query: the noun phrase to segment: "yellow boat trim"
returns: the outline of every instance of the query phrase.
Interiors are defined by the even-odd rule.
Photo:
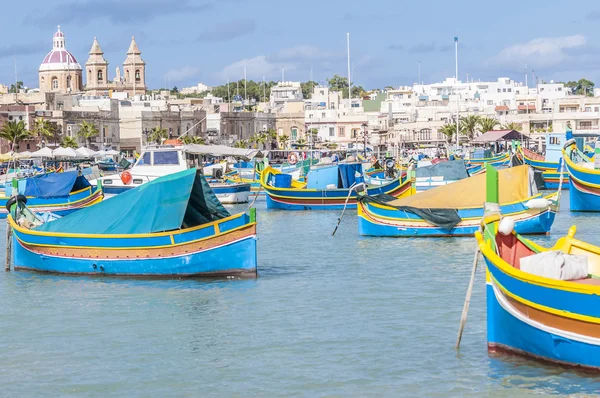
[[[87,246],[58,245],[31,243],[17,237],[19,241],[29,246],[36,247],[53,247],[77,249],[102,250],[102,249],[111,250],[127,250],[150,249],[156,249],[182,246],[203,241],[225,235],[245,228],[255,226],[256,222],[240,226],[222,233],[212,235],[202,238],[179,243],[174,243],[174,235],[170,235],[171,243],[167,245],[145,246],[109,247]],[[161,233],[163,237],[166,233]]]
[[[97,238],[101,239],[106,238],[141,238],[160,237],[172,235],[178,235],[202,229],[220,223],[236,219],[244,215],[246,213],[240,213],[229,217],[198,226],[173,232],[174,231],[145,234],[88,234],[66,233],[56,233],[26,229],[16,224],[10,213],[7,218],[14,229],[24,234],[51,237],[62,237],[85,238]]]
[[[563,155],[563,158],[569,167],[577,171],[587,174],[600,175],[600,170],[587,169],[580,166],[576,164],[571,160],[569,156],[566,156],[566,150],[564,147],[562,151]],[[572,152],[573,150],[573,146],[577,145],[574,143],[569,146],[569,150],[570,148]],[[573,178],[572,174],[570,178]]]
[[[539,310],[545,312],[563,317],[596,324],[600,324],[600,318],[591,316],[578,314],[564,310],[560,310],[550,307],[535,303],[529,300],[525,299],[510,292],[503,286],[491,275],[493,282],[502,292],[504,294],[525,305]]]
[[[523,282],[546,288],[582,294],[591,294],[600,295],[600,286],[588,285],[574,282],[557,280],[538,276],[524,272],[515,268],[507,263],[497,255],[495,251],[486,244],[479,230],[474,234],[479,244],[480,250],[485,257],[504,273]],[[564,242],[564,236],[550,249],[533,244],[532,246],[541,251],[558,250]],[[578,246],[585,242],[576,241]],[[527,240],[528,244],[533,242]]]
[[[92,197],[102,191],[101,190],[97,188],[93,193],[88,196],[78,200],[70,202],[57,203],[53,204],[40,204],[28,206],[28,207],[33,209],[38,208],[55,207],[59,207],[67,205],[72,206],[90,199]],[[101,201],[103,199],[103,195],[98,198],[101,200],[95,200],[88,205]]]

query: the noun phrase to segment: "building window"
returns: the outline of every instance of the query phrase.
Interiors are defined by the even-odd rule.
[[[358,130],[356,129],[352,129],[351,132],[351,138],[353,139],[357,138],[357,134]]]
[[[71,87],[71,76],[68,76],[67,79],[67,88],[70,89]]]
[[[599,107],[595,107],[594,110],[595,112],[599,112],[600,110],[600,108]]]
[[[52,89],[58,89],[58,79],[57,77],[53,77],[52,80]]]
[[[97,74],[97,78],[98,82],[102,82],[103,80],[103,71],[101,70],[99,70]]]
[[[557,91],[562,91],[562,87],[558,87]]]
[[[28,142],[26,145],[26,149],[28,150],[32,149],[30,147],[30,145]]]
[[[292,127],[291,132],[291,140],[295,141],[296,139],[297,141],[297,129],[296,127]]]
[[[339,127],[338,130],[338,136],[341,137],[345,137],[345,127]]]
[[[510,88],[508,88],[508,92],[511,92],[513,90]]]
[[[141,81],[140,72],[141,71],[137,70],[135,72],[135,78],[136,82],[140,82]]]
[[[501,89],[497,89],[497,92],[500,93],[501,91]]]
[[[488,100],[487,103],[487,105],[493,105],[493,100]]]
[[[326,117],[326,113],[324,112],[323,111],[321,115],[323,115],[320,117],[325,118]]]
[[[329,130],[329,137],[334,137],[335,135],[335,131],[333,127],[330,127]]]

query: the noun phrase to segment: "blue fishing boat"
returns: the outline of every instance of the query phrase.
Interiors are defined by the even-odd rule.
[[[0,219],[6,218],[8,212],[5,207],[11,197],[10,193],[25,195],[29,209],[37,213],[50,212],[60,216],[66,215],[78,210],[95,204],[103,200],[102,188],[93,188],[87,180],[77,171],[64,172],[43,174],[18,180],[14,180],[15,186],[9,185],[5,187],[5,195],[0,198]]]
[[[481,174],[410,196],[393,200],[384,200],[366,195],[359,197],[358,210],[358,226],[360,235],[371,236],[405,237],[458,236],[472,235],[479,227],[479,222],[484,212],[485,192],[485,174]],[[543,196],[537,192],[528,165],[499,170],[503,189],[500,196],[500,205],[503,213],[514,218],[517,231],[522,234],[544,234],[549,233],[559,206],[559,193]]]
[[[570,140],[565,143],[563,150],[563,157],[568,174],[571,182],[570,195],[570,211],[600,211],[600,169],[595,169],[595,164],[584,154],[578,149],[575,140]]]
[[[261,185],[266,194],[267,208],[289,210],[336,210],[343,209],[346,205],[348,209],[356,208],[357,192],[353,189],[356,185],[364,182],[361,163],[341,163],[331,165],[316,167],[310,170],[307,176],[307,182],[303,183],[293,180],[290,175],[279,173],[271,168],[266,168],[261,175]],[[413,194],[413,182],[407,179],[402,182],[397,178],[384,185],[367,187],[368,194],[374,196],[383,194],[394,197],[399,197]]]
[[[171,277],[249,275],[256,275],[256,231],[255,212],[232,215],[224,208],[215,196],[200,171],[190,169],[162,177],[96,205],[70,215],[48,222],[42,222],[20,202],[12,206],[9,220],[13,235],[14,258],[14,269],[70,274]]]
[[[465,159],[465,165],[470,176],[486,172],[485,171],[485,164],[489,164],[497,168],[506,167],[510,165],[510,153],[503,153],[496,155],[492,156],[489,150],[483,151],[475,151],[475,156],[486,156],[484,157],[474,157],[469,159]]]
[[[483,232],[476,232],[475,236],[486,265],[487,327],[487,337],[488,351],[492,353],[510,353],[529,357],[542,361],[596,372],[600,370],[600,278],[600,248],[574,238],[576,227],[571,227],[566,237],[562,237],[552,248],[546,249],[524,238],[513,229],[513,220],[496,210],[486,213],[482,222]],[[489,203],[498,201],[488,198]]]

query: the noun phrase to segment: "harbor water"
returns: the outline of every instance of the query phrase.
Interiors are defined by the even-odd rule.
[[[259,278],[248,280],[155,280],[60,276],[23,272],[0,273],[0,331],[0,396],[142,396],[146,397],[213,396],[342,396],[346,397],[413,396],[531,396],[543,393],[561,395],[591,395],[600,391],[600,378],[517,358],[488,356],[485,331],[485,283],[483,267],[478,270],[466,328],[459,353],[454,348],[460,316],[471,271],[475,242],[473,238],[395,239],[358,237],[356,211],[347,211],[335,237],[330,236],[340,212],[291,212],[266,210],[264,201],[257,201]],[[600,215],[569,213],[567,191],[551,235],[533,239],[549,245],[577,223],[578,237],[600,246]],[[0,233],[5,237],[5,223],[1,224]],[[230,209],[242,210],[247,207],[240,205]]]

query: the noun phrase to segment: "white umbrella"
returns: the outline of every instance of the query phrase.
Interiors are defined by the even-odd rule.
[[[35,158],[44,158],[42,157],[52,158],[53,156],[53,152],[50,148],[46,147],[44,147],[39,150],[34,152],[30,154],[30,157]]]
[[[74,149],[70,148],[58,147],[53,151],[53,155],[56,157],[69,158],[74,158],[78,156]]]
[[[120,152],[115,150],[109,150],[105,152],[107,154],[105,155],[115,156],[120,154]]]
[[[94,157],[102,157],[106,156],[106,151],[102,150],[98,151],[94,154]]]
[[[86,147],[83,147],[83,146],[75,150],[75,151],[79,156],[84,157],[93,157],[96,153],[96,152]]]
[[[33,154],[29,151],[24,151],[26,152],[16,153],[15,156],[18,159],[24,158],[28,158],[32,156],[30,155]]]

